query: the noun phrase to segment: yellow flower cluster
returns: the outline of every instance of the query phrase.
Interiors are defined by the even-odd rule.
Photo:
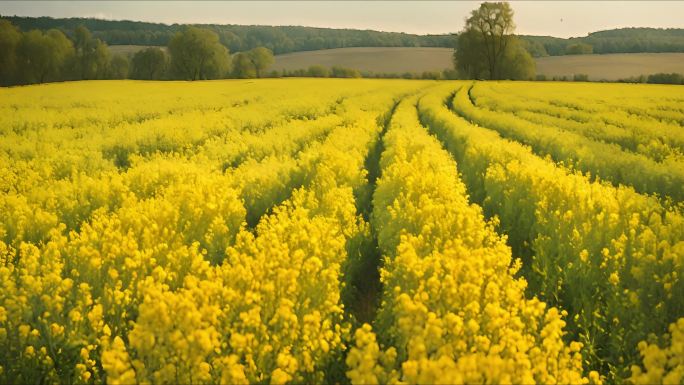
[[[597,383],[601,382],[676,383],[683,379],[684,216],[675,201],[681,199],[680,171],[684,146],[682,99],[672,87],[651,86],[448,82],[353,79],[264,79],[199,82],[92,81],[0,89],[0,383],[345,383]],[[533,154],[533,150],[632,187],[610,185]],[[531,149],[458,117],[455,113],[530,145]],[[641,194],[636,191],[669,194],[670,200]],[[379,272],[376,268],[378,251],[385,257]],[[374,290],[381,296],[376,314]],[[376,316],[372,325],[357,322]]]
[[[643,359],[643,369],[636,365],[632,367],[632,375],[628,382],[635,384],[680,384],[684,379],[684,318],[680,318],[677,322],[670,325],[669,345],[664,348],[660,348],[657,344],[649,344],[643,340],[639,345],[639,349]]]
[[[0,382],[128,383],[175,383],[320,382],[344,350],[351,327],[341,299],[347,255],[356,241],[369,238],[369,226],[357,214],[357,199],[368,199],[364,159],[380,132],[377,118],[390,109],[394,98],[427,84],[422,82],[336,82],[336,87],[322,87],[312,80],[258,82],[233,81],[185,84],[140,82],[88,82],[1,90],[0,199],[0,340]],[[288,98],[293,85],[309,97]]]
[[[663,98],[677,98],[673,88],[638,87],[619,85],[603,85],[599,86],[586,84],[579,88],[572,85],[561,88],[538,83],[532,88],[529,83],[502,83],[494,84],[478,83],[469,91],[474,104],[492,111],[505,111],[530,122],[547,126],[552,126],[577,133],[596,140],[617,144],[625,150],[638,153],[659,162],[667,161],[671,168],[684,161],[684,136],[677,122],[684,121],[684,114],[678,113],[676,108],[669,110],[663,109]],[[617,93],[622,101],[627,101],[627,105],[609,103],[617,99]],[[636,101],[642,108],[635,111],[632,106]]]
[[[613,382],[629,377],[629,367],[638,360],[637,344],[652,333],[660,334],[682,314],[681,296],[684,291],[684,283],[680,278],[684,272],[684,218],[677,207],[671,207],[655,198],[636,193],[632,188],[601,183],[534,155],[528,148],[502,138],[493,131],[469,123],[448,110],[444,103],[454,89],[445,87],[440,91],[431,93],[421,100],[419,108],[422,118],[445,144],[460,164],[464,179],[475,202],[481,202],[486,213],[497,216],[515,254],[524,257],[523,275],[530,281],[530,290],[546,301],[569,311],[568,330],[573,337],[584,344],[583,355],[590,369],[598,370]],[[467,86],[456,92],[454,103],[467,103]]]
[[[381,306],[375,323],[380,345],[367,325],[357,331],[355,345],[347,357],[348,376],[353,383],[405,382],[412,383],[587,383],[588,379],[582,377],[582,358],[579,343],[564,344],[562,313],[535,299],[525,299],[525,281],[513,278],[520,266],[519,261],[512,263],[510,250],[495,232],[491,223],[486,223],[479,207],[468,203],[464,185],[459,180],[454,161],[419,124],[414,99],[406,99],[399,105],[383,138],[385,149],[381,159],[382,172],[374,196],[373,224],[378,232],[378,244],[386,257],[381,274],[384,287]]]
[[[607,84],[557,83],[500,82],[493,85],[496,89],[522,99],[548,101],[551,106],[566,107],[565,114],[572,114],[576,120],[584,120],[601,119],[607,122],[626,127],[646,128],[648,124],[658,124],[660,127],[650,127],[653,133],[639,133],[639,135],[648,135],[658,132],[667,132],[666,128],[673,128],[684,119],[681,109],[681,92],[675,87],[661,85]],[[681,137],[681,133],[673,133],[668,134],[673,135]],[[563,109],[552,110],[555,114]],[[594,113],[601,114],[598,116],[589,116]]]
[[[493,111],[473,105],[471,93],[472,85],[466,85],[457,92],[453,102],[453,110],[471,121],[498,132],[503,136],[531,146],[534,151],[544,156],[549,155],[556,161],[561,161],[574,165],[577,169],[593,174],[617,184],[625,184],[642,193],[654,193],[670,197],[679,202],[684,201],[684,191],[681,187],[684,183],[684,162],[680,159],[668,160],[664,162],[624,149],[614,143],[605,142],[603,138],[596,140],[586,136],[582,133],[564,129],[559,126],[535,123],[524,119],[503,110]],[[675,130],[674,136],[681,130]]]
[[[356,113],[353,104],[347,116],[351,124],[334,129],[320,145],[301,155],[312,158],[303,167],[307,188],[296,189],[290,198],[259,222],[254,233],[241,229],[234,245],[228,248],[227,255],[219,269],[210,271],[202,280],[188,275],[179,291],[171,292],[162,284],[148,280],[150,286],[143,289],[144,300],[138,307],[139,314],[129,334],[128,350],[138,381],[167,382],[210,382],[218,378],[235,382],[319,382],[324,380],[326,362],[344,350],[349,328],[340,299],[341,266],[345,263],[347,242],[351,239],[368,232],[367,224],[357,217],[353,191],[364,183],[363,159],[379,129],[372,120],[374,113]],[[377,108],[389,108],[390,99],[386,98]],[[363,99],[357,103],[369,103]]]

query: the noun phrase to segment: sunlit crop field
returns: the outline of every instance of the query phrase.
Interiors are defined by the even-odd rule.
[[[521,383],[682,383],[684,375],[684,90],[681,86],[556,83],[319,79],[269,79],[197,82],[92,81],[0,89],[0,383]]]

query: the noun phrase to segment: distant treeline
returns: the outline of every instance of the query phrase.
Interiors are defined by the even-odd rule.
[[[649,76],[643,75],[621,79],[617,80],[617,82],[628,83],[639,83],[662,84],[675,84],[684,85],[684,75],[677,73],[656,73],[658,74],[647,75]]]
[[[382,73],[366,71],[359,71],[354,69],[336,66],[331,67],[327,67],[319,65],[313,65],[305,69],[274,71],[269,72],[264,75],[266,77],[301,77],[324,78],[369,78],[402,79],[441,80],[457,80],[461,78],[457,70],[453,69],[446,69],[442,71],[409,72],[397,73]],[[590,80],[588,74],[575,74],[571,76],[548,76],[541,74],[530,80],[545,81],[582,82],[621,83],[675,84],[676,85],[684,84],[684,75],[676,73],[658,73],[649,75],[642,75],[615,80]]]
[[[600,82],[605,83],[609,82],[614,83],[637,83],[660,84],[667,84],[680,85],[684,84],[684,75],[677,73],[654,73],[656,74],[635,76],[613,80],[590,80],[588,74],[575,74],[572,76],[554,76],[548,77],[542,74],[536,75],[535,81],[563,81],[586,82]]]
[[[129,56],[112,54],[107,44],[95,36],[84,26],[78,26],[67,35],[58,29],[22,31],[7,20],[0,18],[0,85],[7,86],[61,81],[103,79],[178,80],[200,80],[230,78],[249,78],[264,77],[269,66],[273,64],[273,53],[265,47],[258,47],[229,56],[229,50],[219,42],[218,36],[213,30],[186,26],[174,34],[165,51],[159,47],[149,47]]]
[[[70,80],[93,79],[112,79],[123,78],[128,75],[129,65],[128,60],[124,57],[119,55],[113,56],[104,42],[92,36],[85,27],[77,27],[72,33],[72,38],[68,38],[61,30],[51,29],[46,31],[34,30],[23,32],[7,21],[0,19],[0,85],[11,85],[39,83]]]
[[[394,73],[361,72],[355,69],[336,66],[330,68],[314,64],[307,69],[278,71],[269,69],[274,61],[272,50],[264,47],[257,47],[229,55],[229,49],[222,44],[217,33],[210,29],[185,26],[177,31],[170,40],[166,50],[156,47],[149,47],[129,55],[112,55],[107,44],[93,34],[84,26],[78,26],[67,34],[58,29],[22,31],[7,20],[0,18],[0,85],[16,85],[75,80],[105,79],[178,80],[199,80],[229,78],[291,77],[380,78],[429,79],[437,80],[463,78],[458,70]],[[618,80],[624,82],[683,84],[683,75],[674,73],[646,75]],[[588,75],[576,74],[572,78],[564,77],[547,79],[544,75],[538,75],[535,80],[588,81]],[[518,79],[535,79],[533,74]]]
[[[266,47],[276,54],[302,51],[350,47],[438,47],[455,48],[456,34],[432,35],[418,35],[402,33],[362,30],[283,26],[201,25],[217,33],[220,42],[232,52],[246,51],[258,47]],[[547,36],[520,36],[528,50],[534,57],[597,53],[684,52],[684,29],[627,28],[590,33],[587,37],[565,39]],[[116,21],[80,18],[61,18],[4,16],[23,31],[58,29],[68,35],[80,24],[92,31],[93,36],[110,45],[147,45],[166,46],[174,35],[185,26],[177,24],[170,25],[155,23],[128,21]]]
[[[417,35],[402,33],[362,30],[321,28],[290,26],[264,26],[214,25],[196,25],[217,32],[220,42],[232,52],[246,51],[258,47],[266,47],[276,54],[303,51],[350,47],[452,47],[455,41],[452,35]],[[81,24],[92,31],[93,36],[100,39],[110,45],[145,45],[166,46],[174,35],[185,26],[178,24],[169,25],[154,23],[127,21],[115,21],[80,18],[59,19],[47,17],[32,17],[2,16],[24,31],[35,29],[45,30],[54,29],[62,30],[67,35]]]
[[[599,54],[622,53],[650,53],[673,52],[684,52],[684,29],[628,28],[618,29],[591,33],[585,37],[565,39],[547,36],[520,36],[527,44],[528,51],[535,57],[575,54],[586,54],[595,53]]]
[[[368,71],[360,71],[355,69],[338,66],[328,67],[320,65],[313,65],[305,69],[274,71],[269,72],[266,76],[271,77],[302,77],[325,78],[357,78],[412,79],[435,80],[453,80],[458,79],[458,74],[456,70],[452,69],[448,69],[441,71],[407,72],[399,73],[383,73]]]

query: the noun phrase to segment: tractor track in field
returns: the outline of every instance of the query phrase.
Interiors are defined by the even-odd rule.
[[[370,236],[363,240],[357,250],[350,250],[359,254],[355,266],[349,273],[350,275],[347,280],[351,286],[348,291],[346,306],[359,324],[372,322],[380,305],[380,296],[382,292],[382,285],[380,281],[380,269],[382,265],[382,254],[379,248],[375,227],[370,225]],[[378,117],[379,124],[382,128],[364,160],[364,166],[367,171],[368,187],[363,196],[357,196],[357,209],[359,213],[367,223],[371,224],[374,208],[373,199],[377,181],[381,176],[380,158],[384,150],[383,138],[389,127],[392,118],[397,107],[403,98],[398,98],[390,109],[383,115]]]

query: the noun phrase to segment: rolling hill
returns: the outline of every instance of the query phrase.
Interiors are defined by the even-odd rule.
[[[277,54],[316,50],[357,47],[436,47],[453,48],[456,42],[454,34],[424,35],[366,30],[324,28],[296,26],[235,25],[202,24],[198,26],[210,29],[217,33],[221,42],[233,52],[244,51],[260,46],[267,47]],[[684,28],[621,28],[594,32],[582,37],[562,38],[547,36],[521,35],[533,57],[564,55],[569,45],[580,43],[591,45],[594,53],[606,54],[611,53],[684,52]],[[58,29],[70,36],[78,25],[82,25],[88,28],[96,38],[100,38],[109,45],[167,45],[171,37],[185,26],[184,24],[168,24],[123,20],[104,20],[92,18],[70,18],[28,17],[0,15],[24,31],[37,29],[45,31],[52,28]]]
[[[659,73],[684,73],[684,53],[624,53],[626,54],[584,55],[574,55],[537,58],[537,73],[546,75],[547,77],[560,76],[567,76],[572,77],[573,74],[588,74],[590,80],[616,80],[635,76]]]
[[[453,49],[429,47],[354,47],[289,53],[275,56],[275,63],[269,69],[279,71],[305,69],[313,65],[321,65],[327,67],[337,66],[356,69],[363,72],[380,73],[421,73],[425,71],[441,71],[452,67]],[[587,74],[590,80],[606,80],[611,81],[635,76],[659,73],[684,73],[684,53],[627,53],[619,54],[570,55],[535,58],[537,65],[537,74],[544,75],[548,78],[566,76],[570,78],[575,74]],[[111,53],[130,55],[149,46],[129,45],[111,45]]]
[[[453,49],[445,48],[413,47],[362,47],[358,48],[344,48],[291,53],[276,56],[272,69],[279,70],[290,70],[305,69],[312,65],[322,65],[327,67],[338,66],[351,68],[361,71],[380,73],[398,73],[431,71],[436,70],[440,71],[452,67],[452,59]]]
[[[448,48],[404,47],[384,47],[378,48],[367,47],[363,48],[346,48],[301,52],[277,55],[272,69],[281,70],[303,69],[313,65],[350,67],[361,71],[379,73],[393,73],[433,71],[440,71],[447,68],[452,68],[452,58],[453,50]],[[536,58],[537,66],[537,73],[545,75],[549,78],[565,76],[571,77],[575,74],[587,74],[590,80],[616,80],[629,77],[663,72],[668,73],[675,72],[684,74],[684,53],[626,53],[628,54],[582,55],[572,55]]]

